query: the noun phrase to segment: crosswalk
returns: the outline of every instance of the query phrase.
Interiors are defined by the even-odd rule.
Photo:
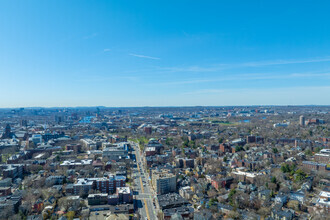
[[[136,195],[137,200],[138,199],[152,199],[152,195],[150,194],[146,194],[140,193],[142,194]]]

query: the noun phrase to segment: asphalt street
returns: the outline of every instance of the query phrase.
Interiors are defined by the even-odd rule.
[[[148,178],[145,171],[142,161],[140,151],[138,144],[131,142],[132,147],[133,147],[136,158],[136,164],[137,166],[133,168],[134,188],[135,193],[136,191],[136,198],[138,205],[139,210],[141,217],[141,219],[146,220],[153,220],[157,219],[157,216],[155,208],[153,201],[154,195],[151,190],[150,181],[146,178]]]

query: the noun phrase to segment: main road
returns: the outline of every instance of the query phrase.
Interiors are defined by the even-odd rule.
[[[157,219],[157,216],[155,208],[153,201],[154,196],[155,196],[152,192],[149,180],[148,181],[147,176],[142,162],[140,149],[137,143],[133,142],[130,142],[135,154],[137,167],[133,169],[134,186],[135,186],[133,190],[137,192],[136,199],[138,201],[138,205],[141,217],[143,217],[140,219],[146,220],[146,219],[150,220],[154,220]]]

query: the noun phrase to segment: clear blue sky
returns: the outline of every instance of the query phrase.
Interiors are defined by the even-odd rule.
[[[133,1],[119,0],[115,1],[55,0],[20,0],[0,0],[0,107],[55,106],[164,106],[209,105],[261,105],[330,104],[330,1],[277,1],[223,1],[219,0],[211,1],[169,1]]]

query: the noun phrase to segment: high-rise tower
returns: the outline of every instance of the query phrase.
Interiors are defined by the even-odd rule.
[[[298,122],[300,122],[300,126],[305,126],[305,118],[302,114],[300,117],[300,121]]]

